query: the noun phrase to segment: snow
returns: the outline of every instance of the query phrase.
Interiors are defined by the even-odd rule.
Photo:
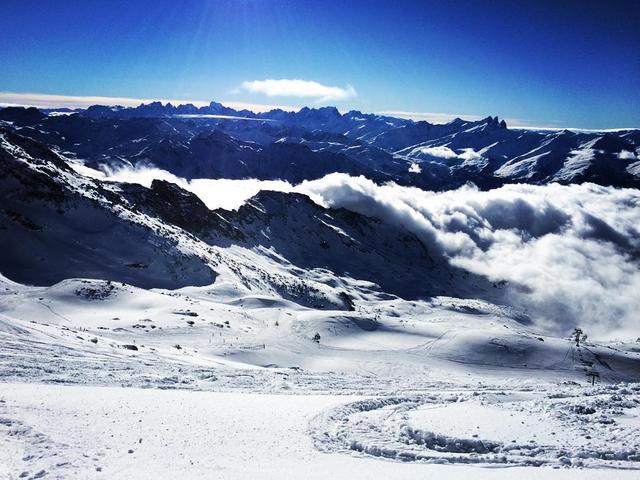
[[[464,462],[465,457],[473,458],[471,454],[433,450],[436,459],[450,459],[455,465],[410,461],[406,455],[410,450],[427,451],[423,443],[398,444],[406,451],[402,462],[381,460],[374,450],[364,454],[355,442],[387,440],[391,446],[400,440],[385,437],[389,424],[403,416],[403,407],[416,404],[391,399],[383,401],[361,397],[329,395],[288,395],[205,392],[130,388],[17,384],[4,384],[0,396],[0,475],[4,478],[68,478],[151,478],[236,479],[327,478],[346,479],[431,477],[456,479],[565,478],[597,479],[603,476],[619,479],[636,478],[637,472],[623,468],[614,470],[565,468],[566,460],[557,459],[561,469],[514,466],[507,468],[485,468]],[[460,394],[440,393],[446,406],[427,409],[428,403],[409,411],[408,419],[399,421],[402,431],[428,424],[454,434],[458,425],[473,431],[467,424],[481,424],[480,432],[490,434],[494,425],[487,420],[508,418],[515,430],[503,438],[531,439],[518,420],[522,419],[538,433],[551,430],[551,425],[535,426],[534,418],[524,412],[513,420],[509,410],[491,412],[491,418],[477,418],[488,410],[456,408],[462,417],[445,416],[437,410],[465,405],[456,401]],[[329,443],[335,437],[332,428],[346,428],[351,442],[346,454]],[[352,413],[338,425],[323,423],[328,418],[348,410]],[[461,450],[469,449],[474,442],[458,443]],[[481,396],[491,398],[501,395],[482,392]],[[635,443],[638,437],[628,436],[626,442]],[[517,455],[509,451],[504,454],[508,459]],[[569,433],[558,432],[564,438],[570,439]],[[625,461],[610,461],[624,467]],[[554,439],[555,446],[564,442]]]
[[[627,150],[622,150],[617,155],[619,159],[624,160],[629,160],[633,161],[638,159],[638,158],[635,153]]]
[[[552,154],[552,151],[547,151],[540,154],[531,156],[527,156],[527,158],[523,160],[517,158],[505,164],[496,171],[496,175],[502,177],[520,178],[529,179],[533,177],[536,173],[536,168],[537,164],[544,160]]]
[[[595,151],[591,148],[585,148],[577,150],[571,151],[570,154],[562,168],[555,174],[555,178],[562,180],[570,179],[579,175],[585,171],[591,164],[595,156]]]
[[[640,378],[640,349],[631,344],[588,343],[577,348],[571,341],[538,333],[522,324],[515,310],[484,302],[441,297],[428,301],[357,299],[354,312],[306,308],[277,296],[242,294],[231,277],[222,276],[214,285],[173,290],[147,290],[109,281],[70,279],[50,287],[28,287],[3,279],[0,289],[0,476],[34,478],[43,471],[47,478],[171,478],[186,472],[190,478],[284,478],[304,473],[307,478],[406,478],[410,476],[446,475],[454,478],[511,478],[518,473],[531,478],[595,478],[604,468],[617,478],[634,478],[632,470],[640,468],[640,386],[636,383]],[[594,388],[585,375],[595,364],[602,374]],[[319,344],[312,339],[317,331],[321,336]]]
[[[640,177],[640,161],[629,164],[626,170],[631,174],[635,176]]]
[[[640,467],[640,345],[629,337],[635,330],[637,266],[625,252],[637,247],[637,191],[595,186],[507,186],[486,193],[470,187],[455,192],[431,193],[339,174],[285,189],[309,194],[263,191],[244,204],[246,192],[265,184],[240,183],[237,212],[215,211],[205,232],[183,229],[144,208],[133,208],[142,190],[77,174],[93,173],[76,161],[73,172],[55,157],[37,158],[37,150],[15,146],[2,134],[0,146],[16,159],[12,167],[23,176],[23,195],[7,205],[20,211],[6,216],[3,238],[10,238],[13,279],[18,272],[41,286],[25,285],[0,276],[0,478],[410,478],[635,478]],[[45,202],[24,204],[32,192],[52,184],[64,187],[74,206],[54,212]],[[592,337],[577,346],[566,334],[577,318]],[[483,165],[483,150],[455,148],[457,160]],[[515,282],[514,291],[535,302],[506,297],[504,277]],[[200,204],[184,191],[175,206],[183,200],[197,212]],[[17,191],[11,178],[3,184],[6,191]],[[597,384],[590,385],[591,372],[598,372]],[[623,331],[627,341],[610,340]],[[453,269],[465,259],[468,270]],[[231,197],[221,185],[218,195]]]

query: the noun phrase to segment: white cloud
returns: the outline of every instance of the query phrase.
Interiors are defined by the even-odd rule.
[[[141,168],[104,173],[81,171],[113,180],[135,182],[149,186],[154,177],[171,181],[195,193],[211,208],[235,209],[260,190],[293,191],[309,195],[317,204],[333,208],[345,208],[407,229],[421,239],[434,257],[444,257],[453,264],[496,281],[508,280],[507,301],[526,309],[540,327],[563,335],[578,324],[595,338],[639,337],[637,314],[640,309],[640,266],[637,254],[640,249],[640,191],[593,185],[509,185],[489,191],[480,191],[471,187],[439,193],[394,184],[378,185],[365,178],[336,173],[294,186],[281,181],[237,180],[185,180],[158,169]]]
[[[246,81],[242,83],[240,88],[245,91],[252,93],[260,93],[270,97],[275,97],[279,96],[286,97],[315,98],[317,102],[324,102],[344,100],[358,95],[353,86],[349,85],[344,88],[333,86],[327,86],[317,82],[313,81],[298,79],[266,79],[262,80]]]
[[[640,267],[637,254],[640,248],[640,190],[596,186],[592,184],[563,186],[555,184],[545,186],[511,185],[489,191],[480,191],[467,187],[458,190],[438,193],[392,184],[380,186],[362,177],[356,178],[341,174],[332,174],[322,179],[301,184],[296,190],[306,193],[323,205],[335,208],[342,207],[404,227],[422,239],[432,253],[445,256],[452,263],[496,281],[507,280],[509,301],[526,309],[541,326],[560,334],[579,324],[597,337],[638,336],[637,313],[640,309]]]
[[[475,151],[471,148],[464,148],[463,151],[458,157],[468,162],[475,161],[479,160],[483,158],[481,154]]]
[[[208,105],[208,102],[201,101],[139,98],[101,96],[79,96],[33,93],[24,93],[0,92],[0,104],[7,104],[27,106],[33,106],[41,108],[85,108],[92,105],[108,105],[137,106],[143,103],[149,103],[154,101],[169,102],[175,105],[183,103],[192,103],[199,106]]]
[[[418,147],[411,149],[408,155],[412,158],[429,160],[436,159],[450,160],[455,159],[459,159],[468,162],[476,162],[483,159],[482,155],[474,150],[473,148],[468,148],[462,149],[462,153],[459,154],[450,148],[445,146],[437,146],[433,147]]]
[[[466,114],[439,113],[433,112],[417,112],[398,110],[386,110],[376,112],[377,114],[402,118],[418,121],[426,121],[438,124],[450,122],[456,118],[460,118],[471,121],[476,121],[486,117],[476,115]]]
[[[414,152],[429,156],[446,159],[451,159],[459,157],[453,150],[445,146],[437,146],[435,147],[418,147]]]
[[[618,154],[618,158],[622,160],[636,160],[637,158],[635,154],[633,152],[625,150],[623,150]]]
[[[241,180],[219,179],[199,179],[187,180],[162,169],[147,166],[125,167],[112,169],[103,164],[102,170],[92,169],[78,162],[74,162],[70,164],[78,173],[102,180],[139,184],[149,188],[153,180],[163,180],[174,183],[184,189],[196,194],[210,209],[222,208],[229,210],[234,210],[238,208],[247,200],[255,195],[261,190],[292,191],[294,187],[286,181],[264,181],[252,179]]]

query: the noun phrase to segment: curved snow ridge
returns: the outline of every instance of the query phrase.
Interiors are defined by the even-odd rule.
[[[388,397],[360,400],[328,410],[313,418],[310,424],[310,433],[317,448],[326,452],[347,452],[407,462],[484,464],[509,466],[598,467],[640,469],[640,386],[621,387],[613,385],[594,388],[571,386],[549,392],[481,392],[445,393],[415,397]]]

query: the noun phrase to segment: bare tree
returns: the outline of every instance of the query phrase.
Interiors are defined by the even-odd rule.
[[[587,336],[580,327],[576,327],[569,338],[576,342],[576,347],[580,347],[580,342],[582,342],[586,341],[587,337]]]
[[[598,372],[594,370],[593,370],[586,372],[587,377],[590,377],[592,386],[595,385],[596,379],[599,379],[600,376]]]

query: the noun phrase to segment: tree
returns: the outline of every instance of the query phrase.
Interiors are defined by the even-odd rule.
[[[319,344],[320,342],[321,337],[319,333],[317,331],[313,337],[313,341],[314,341]]]
[[[587,340],[587,336],[580,327],[576,327],[572,333],[570,337],[570,339],[571,339],[576,342],[576,347],[579,347],[581,341],[583,342]]]

